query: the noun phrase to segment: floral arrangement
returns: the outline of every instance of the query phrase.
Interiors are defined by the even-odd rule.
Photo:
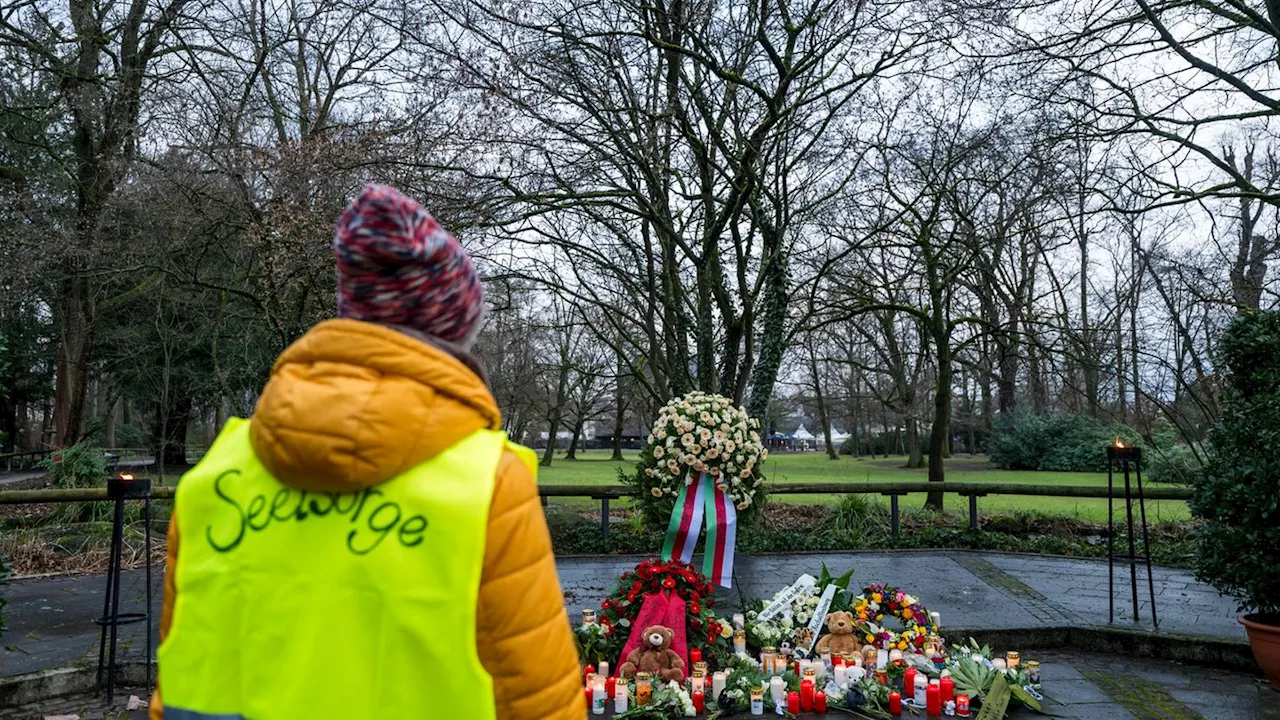
[[[950,671],[958,692],[966,694],[980,703],[984,703],[997,683],[997,678],[1002,679],[1008,687],[1011,702],[1025,705],[1037,711],[1042,711],[1041,697],[1031,689],[1031,681],[1023,668],[997,668],[993,662],[991,649],[988,645],[979,646],[972,637],[968,642],[952,649],[947,662],[947,667]]]
[[[833,598],[829,611],[850,610],[853,599],[847,588],[853,574],[852,570],[839,577],[832,576],[824,563],[814,584],[802,590],[778,616],[769,620],[759,620],[760,611],[785,595],[787,588],[780,590],[768,601],[756,601],[745,614],[748,646],[756,650],[765,647],[779,647],[786,641],[807,643],[815,638],[808,637],[807,627],[818,608],[822,591],[829,585],[835,585],[839,590]],[[824,627],[819,634],[826,632]]]
[[[882,647],[896,648],[905,651],[912,647],[917,651],[922,649],[929,635],[937,635],[939,628],[928,611],[917,599],[900,588],[879,584],[866,587],[853,601],[852,610],[855,616],[855,624],[864,642]],[[893,631],[880,625],[886,616],[894,617],[904,628],[900,631]]]
[[[713,588],[706,577],[692,566],[681,562],[651,559],[642,562],[633,569],[622,574],[614,590],[601,604],[595,629],[588,622],[574,629],[583,663],[598,664],[601,659],[617,663],[631,631],[631,625],[638,615],[646,594],[668,591],[687,602],[687,642],[689,649],[699,649],[707,661],[715,663],[731,654],[732,625],[714,614]]]
[[[749,417],[745,409],[735,406],[729,398],[695,391],[673,400],[662,408],[648,438],[635,474],[625,480],[638,489],[641,504],[649,518],[656,522],[663,522],[669,514],[681,489],[690,485],[704,472],[710,474],[718,487],[733,502],[741,517],[752,516],[762,501],[764,476],[761,467],[768,454],[759,435],[759,421]]]

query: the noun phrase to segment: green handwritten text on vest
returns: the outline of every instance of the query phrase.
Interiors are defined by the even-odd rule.
[[[273,523],[345,520],[350,528],[346,541],[347,550],[357,555],[365,555],[377,548],[389,536],[393,535],[402,547],[411,548],[422,544],[428,524],[427,518],[420,514],[405,516],[399,502],[388,498],[378,488],[370,488],[354,493],[310,493],[277,486],[269,498],[265,493],[237,493],[236,482],[241,476],[240,469],[229,469],[219,474],[214,483],[214,492],[234,513],[235,521],[215,533],[213,523],[206,528],[206,538],[211,548],[220,553],[232,552],[241,545],[247,533],[267,531]]]

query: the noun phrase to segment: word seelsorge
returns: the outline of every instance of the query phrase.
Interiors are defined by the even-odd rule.
[[[346,545],[351,553],[365,555],[377,548],[392,533],[403,547],[411,548],[421,544],[429,521],[422,515],[416,514],[405,517],[398,501],[388,499],[376,487],[353,493],[312,493],[280,487],[269,499],[265,493],[254,494],[245,505],[228,492],[229,479],[241,475],[241,470],[233,469],[221,473],[214,482],[214,489],[219,498],[234,509],[238,517],[238,526],[225,537],[215,538],[212,524],[206,528],[206,540],[215,551],[223,553],[234,551],[249,532],[263,532],[274,522],[302,522],[315,518],[350,516],[349,522],[352,527],[347,536]]]

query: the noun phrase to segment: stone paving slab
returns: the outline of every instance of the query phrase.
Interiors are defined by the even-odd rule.
[[[941,613],[944,626],[980,630],[1023,628],[1106,626],[1106,562],[1065,558],[958,551],[862,551],[739,557],[736,587],[721,598],[724,611],[737,606],[740,595],[766,598],[804,572],[817,573],[824,562],[836,575],[852,567],[856,587],[882,582],[914,589],[928,608]],[[68,576],[14,581],[4,588],[9,629],[0,641],[0,678],[97,660],[98,629],[92,622],[102,611],[104,576]],[[1235,622],[1234,601],[1195,581],[1189,571],[1156,568],[1157,589],[1168,592],[1157,597],[1162,633],[1174,632],[1235,641],[1244,639],[1243,629]],[[585,607],[596,607],[622,572],[635,566],[640,556],[558,557],[558,566],[571,618]],[[141,610],[145,586],[140,570],[123,573],[121,611]],[[145,628],[140,624],[121,627],[121,653],[124,658],[142,660]],[[162,572],[152,573],[157,617],[162,594]],[[1127,585],[1117,592],[1117,609],[1128,601]],[[1117,627],[1133,628],[1125,609],[1118,618]]]

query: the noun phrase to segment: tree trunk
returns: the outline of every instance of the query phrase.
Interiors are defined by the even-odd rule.
[[[540,463],[541,467],[551,467],[556,446],[556,439],[561,420],[561,415],[557,412],[551,416],[549,421],[548,438],[547,445]]]
[[[838,460],[838,449],[833,447],[831,429],[821,382],[816,350],[810,342],[808,349],[810,369],[816,404],[827,456],[832,460]]]
[[[917,419],[913,418],[907,418],[906,423],[905,442],[906,446],[905,450],[908,457],[905,467],[910,468],[918,468],[922,467],[924,463],[922,449],[919,434],[919,423]]]
[[[157,403],[153,425],[153,448],[162,480],[169,469],[183,469],[187,467],[185,447],[187,431],[193,405],[189,394],[184,392],[172,392],[167,403]]]
[[[776,250],[771,258],[767,258],[767,266],[765,270],[765,285],[762,301],[762,325],[759,356],[753,371],[750,402],[747,410],[752,417],[761,418],[766,414],[786,349],[786,327],[789,299],[789,286],[787,260],[780,250]]]
[[[579,418],[575,423],[569,447],[565,459],[568,460],[577,460],[576,454],[581,436],[585,423],[585,419]]]
[[[64,447],[75,444],[82,439],[85,415],[92,326],[88,282],[73,268],[65,268],[68,275],[62,282],[59,307],[60,335],[58,363],[55,383],[53,417],[55,422],[54,435],[54,447]]]
[[[934,395],[934,414],[930,445],[928,476],[929,483],[945,481],[944,459],[949,446],[951,419],[951,395],[953,371],[949,339],[942,327],[946,321],[940,317],[941,307],[935,302],[934,330],[937,359],[937,382]],[[924,507],[940,511],[943,507],[943,496],[942,492],[930,491]]]
[[[622,444],[622,436],[625,429],[626,402],[625,404],[626,386],[623,379],[628,377],[628,366],[620,352],[617,356],[617,378],[615,382],[615,411],[613,429],[612,452],[611,461],[623,461]]]
[[[112,396],[108,403],[105,417],[103,433],[103,447],[112,448],[116,447],[117,421],[117,407],[120,403],[120,398],[117,396]]]

